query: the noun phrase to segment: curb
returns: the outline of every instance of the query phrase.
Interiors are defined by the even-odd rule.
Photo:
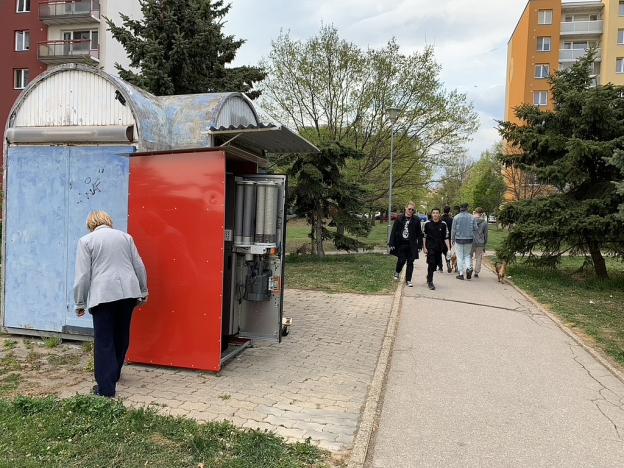
[[[560,329],[594,358],[619,380],[624,384],[624,373],[610,362],[601,352],[586,344],[584,340],[563,322],[560,318],[550,311],[536,299],[518,286],[512,281],[506,278],[504,283],[509,285],[552,321]],[[495,272],[489,264],[487,264],[488,269]]]
[[[347,466],[349,468],[356,468],[363,467],[367,457],[370,443],[378,418],[378,408],[382,397],[383,389],[386,379],[388,371],[397,329],[401,302],[404,288],[402,276],[394,295],[391,312],[382,346],[370,386],[365,404],[364,409],[356,435]]]

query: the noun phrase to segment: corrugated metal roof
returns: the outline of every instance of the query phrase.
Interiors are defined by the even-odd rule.
[[[279,124],[270,121],[260,122],[255,106],[245,95],[236,92],[181,95],[157,97],[98,69],[78,64],[65,64],[49,70],[35,79],[22,94],[12,109],[9,125],[13,127],[34,127],[118,125],[136,125],[138,151],[157,151],[171,149],[212,147],[214,142],[213,136],[227,132],[245,132],[236,140],[256,152],[318,152],[316,148],[304,139]],[[275,130],[271,135],[255,136],[250,134],[269,128]]]

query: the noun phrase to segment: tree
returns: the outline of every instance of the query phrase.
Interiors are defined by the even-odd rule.
[[[244,92],[252,99],[260,94],[254,88],[254,84],[263,80],[266,74],[261,68],[245,66],[237,67],[227,67],[234,59],[237,51],[245,41],[223,33],[224,19],[232,6],[221,0],[139,0],[143,16],[142,20],[134,20],[121,13],[122,26],[115,25],[109,17],[105,20],[114,38],[122,44],[130,59],[130,70],[116,64],[120,77],[156,95],[164,95],[236,91]]]
[[[455,160],[452,160],[443,167],[440,179],[430,181],[435,186],[429,193],[427,204],[430,209],[434,207],[441,208],[448,205],[452,207],[457,206],[464,202],[464,188],[469,180],[472,169],[475,164],[465,153]]]
[[[324,26],[317,35],[306,41],[292,40],[288,34],[282,34],[273,42],[272,51],[263,65],[268,72],[268,78],[260,85],[263,93],[262,105],[282,121],[290,124],[315,144],[336,141],[362,152],[363,158],[348,161],[345,165],[346,176],[368,190],[370,206],[388,197],[388,178],[392,124],[385,109],[398,108],[402,113],[395,125],[394,180],[393,187],[397,193],[423,191],[426,187],[434,166],[455,158],[463,152],[463,146],[477,127],[477,117],[465,95],[454,91],[446,91],[439,79],[440,66],[435,62],[433,48],[407,55],[400,53],[398,44],[392,40],[383,48],[364,50],[340,38],[334,26]]]
[[[483,152],[480,159],[469,169],[467,179],[462,185],[460,192],[462,202],[468,203],[473,208],[479,206],[483,208],[487,214],[494,213],[499,207],[503,201],[503,196],[507,188],[501,172],[502,168],[498,159],[501,149],[500,145],[496,145],[493,149]]]
[[[357,184],[346,180],[341,171],[348,160],[363,158],[362,153],[336,142],[322,145],[319,154],[307,154],[285,155],[281,163],[287,167],[287,172],[295,183],[291,189],[290,198],[297,214],[306,218],[311,227],[310,237],[312,245],[312,252],[320,257],[325,257],[323,241],[331,238],[338,250],[352,250],[365,246],[360,242],[344,234],[345,231],[354,235],[365,236],[371,230],[368,221],[359,214],[363,212],[362,201],[365,197],[363,189]],[[342,228],[333,232],[327,229],[328,225],[338,225]]]
[[[617,163],[624,147],[624,87],[611,85],[593,86],[590,74],[595,52],[590,51],[587,56],[580,60],[569,69],[557,72],[550,78],[554,108],[551,112],[526,104],[516,109],[515,113],[521,123],[501,122],[499,129],[502,136],[517,149],[517,153],[504,159],[507,164],[513,164],[534,177],[538,183],[552,186],[551,193],[541,198],[519,201],[505,206],[499,215],[499,221],[512,229],[499,254],[508,258],[518,252],[533,257],[535,251],[542,251],[544,260],[557,261],[564,252],[589,255],[598,278],[607,278],[608,274],[603,254],[624,255],[624,219],[618,215],[618,206],[624,202],[624,196],[617,191],[616,183],[622,183],[622,174],[613,163]]]

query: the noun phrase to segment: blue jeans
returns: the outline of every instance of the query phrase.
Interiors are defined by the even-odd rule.
[[[457,258],[458,272],[460,275],[464,275],[467,270],[472,270],[472,243],[467,244],[463,244],[455,243],[455,250]]]

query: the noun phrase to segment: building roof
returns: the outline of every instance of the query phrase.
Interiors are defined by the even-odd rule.
[[[300,136],[279,123],[267,117],[259,118],[259,113],[251,100],[241,93],[235,92],[161,96],[155,96],[121,79],[89,66],[73,64],[65,64],[49,70],[32,81],[21,95],[12,109],[7,127],[7,134],[14,138],[18,135],[37,135],[36,128],[126,126],[134,126],[134,141],[139,151],[155,151],[215,147],[215,137],[225,137],[231,144],[240,145],[256,153],[273,152],[285,153],[296,152],[319,152],[316,147]],[[67,135],[72,133],[50,131],[48,135]],[[45,137],[38,135],[38,144]]]

